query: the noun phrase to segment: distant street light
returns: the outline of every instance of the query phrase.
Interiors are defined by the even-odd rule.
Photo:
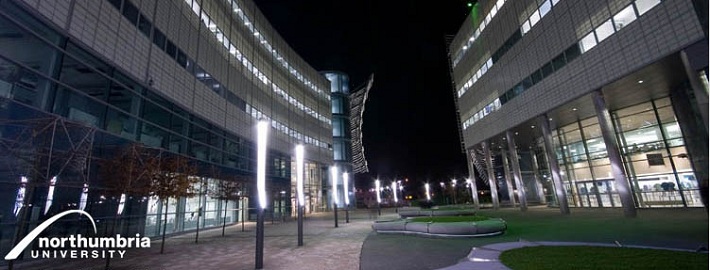
[[[332,166],[331,169],[332,192],[333,209],[334,213],[334,224],[337,229],[338,226],[338,218],[337,214],[338,198],[337,185],[338,169],[336,166]]]
[[[375,182],[375,187],[376,185],[375,191],[376,189],[376,195],[378,211],[378,215],[381,215],[381,206],[380,208],[381,200],[380,194],[381,190],[380,183],[379,179],[376,179]]]
[[[297,145],[295,150],[296,154],[296,162],[297,184],[297,190],[298,202],[297,207],[298,229],[298,246],[303,246],[303,216],[305,200],[304,195],[304,188],[303,184],[304,180],[304,146],[300,144]]]
[[[427,201],[431,201],[430,190],[430,188],[429,183],[425,183],[425,188]]]
[[[457,203],[457,194],[456,185],[457,181],[456,179],[452,179],[452,185],[451,183],[452,189],[454,204],[455,206]]]
[[[349,181],[348,174],[347,172],[343,172],[343,177],[344,195],[345,207],[346,219],[346,223],[349,223],[349,194],[348,189]]]

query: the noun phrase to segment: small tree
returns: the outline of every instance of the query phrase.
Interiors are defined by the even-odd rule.
[[[99,174],[106,189],[102,192],[109,197],[118,198],[120,207],[120,201],[122,197],[129,195],[140,197],[149,196],[151,191],[150,187],[151,183],[148,169],[154,167],[153,163],[156,161],[150,157],[146,148],[138,144],[131,144],[121,149],[117,149],[117,153],[110,159],[103,160],[100,164]],[[110,233],[114,235],[116,224],[121,214],[120,210],[117,209]],[[109,269],[110,259],[107,256],[106,261],[105,269]]]
[[[229,200],[237,200],[240,198],[242,190],[240,180],[243,180],[237,176],[232,176],[225,179],[220,179],[215,188],[211,192],[211,197],[217,199],[225,201],[224,208],[223,221],[222,236],[226,235],[225,234],[226,220],[227,206]]]
[[[156,162],[150,163],[149,173],[151,180],[150,190],[152,195],[157,197],[163,201],[164,209],[164,218],[161,248],[161,254],[164,253],[164,247],[167,224],[168,204],[170,198],[190,197],[194,196],[196,192],[194,184],[199,183],[199,178],[193,176],[198,172],[196,167],[190,163],[186,157],[177,155],[165,157],[159,155]]]

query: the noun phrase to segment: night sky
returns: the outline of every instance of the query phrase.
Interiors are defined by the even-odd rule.
[[[376,76],[366,106],[363,130],[365,151],[371,173],[356,175],[356,186],[369,188],[373,179],[378,177],[387,183],[393,178],[408,178],[412,184],[422,181],[437,182],[467,175],[465,155],[461,152],[453,93],[447,60],[445,35],[454,35],[463,23],[469,11],[464,0],[426,1],[400,1],[366,0],[347,1],[335,0],[255,0],[257,4],[272,25],[298,54],[317,70],[338,70],[349,74],[351,90],[361,85],[372,72]]]

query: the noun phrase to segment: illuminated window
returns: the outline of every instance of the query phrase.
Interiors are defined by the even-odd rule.
[[[618,13],[613,17],[615,29],[618,31],[619,30],[635,20],[636,19],[636,15],[635,13],[632,5],[629,5]]]

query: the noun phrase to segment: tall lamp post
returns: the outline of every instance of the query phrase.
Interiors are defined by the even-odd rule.
[[[298,200],[297,205],[298,227],[298,246],[303,246],[303,218],[305,201],[304,194],[304,188],[303,184],[304,180],[304,146],[300,144],[297,145],[295,150],[296,154],[296,162],[297,184],[297,198]]]
[[[454,205],[458,204],[457,203],[456,185],[457,181],[456,179],[452,179],[452,185],[451,183],[453,195]]]
[[[378,212],[378,216],[382,215],[381,214],[381,205],[380,207],[381,201],[380,191],[381,192],[380,182],[378,178],[377,180],[375,180],[377,205]]]
[[[395,212],[398,213],[398,206],[397,189],[397,182],[395,181],[394,180],[391,184],[392,188],[392,192],[395,205]]]
[[[431,201],[430,188],[429,183],[425,183],[425,187],[426,197],[428,202]]]
[[[346,223],[349,223],[349,194],[348,189],[349,181],[348,174],[347,172],[343,172],[343,176],[344,194],[345,209],[346,219]]]
[[[257,209],[257,221],[256,244],[256,252],[255,269],[263,269],[263,258],[264,222],[264,210],[266,207],[266,195],[265,184],[267,139],[269,123],[266,121],[262,120],[257,123],[257,192],[259,205]]]
[[[338,170],[336,166],[331,166],[331,170],[332,192],[334,217],[334,225],[337,229],[338,225],[338,215],[337,211],[338,201],[337,182]]]
[[[447,204],[448,204],[448,198],[445,198],[445,193],[446,186],[444,182],[440,182],[441,191],[442,195],[442,200],[444,200],[445,199]]]
[[[400,194],[399,197],[403,202],[405,201],[405,197],[403,193],[403,188],[402,181],[400,180],[397,181],[399,193]]]

